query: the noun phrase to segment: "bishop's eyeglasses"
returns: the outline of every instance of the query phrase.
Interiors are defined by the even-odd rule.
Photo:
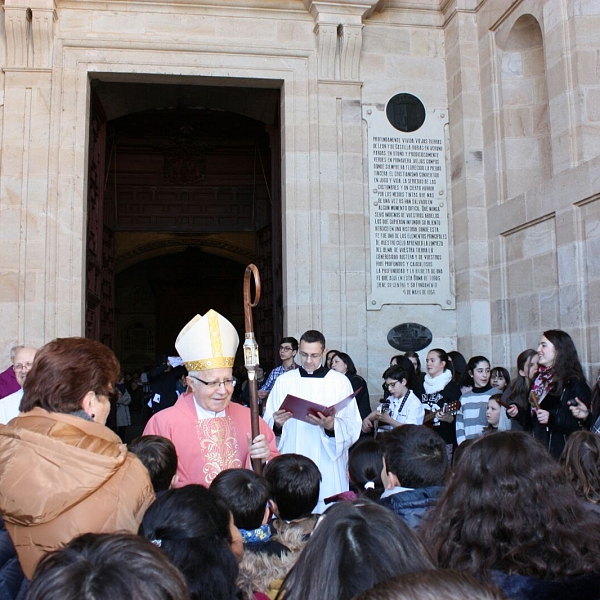
[[[234,388],[237,382],[235,378],[223,380],[224,381],[213,381],[211,382],[205,381],[195,376],[190,375],[191,378],[205,385],[210,389],[217,389],[222,385],[226,388]]]

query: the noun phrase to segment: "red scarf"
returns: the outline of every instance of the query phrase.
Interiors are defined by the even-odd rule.
[[[535,400],[539,406],[540,405],[552,387],[552,382],[555,372],[553,367],[540,366],[535,380],[531,388],[529,397],[532,407],[535,408]]]

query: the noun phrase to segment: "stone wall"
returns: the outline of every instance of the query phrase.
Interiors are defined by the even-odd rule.
[[[598,122],[592,107],[600,84],[599,58],[597,53],[600,10],[598,3],[527,0],[519,3],[497,0],[485,4],[478,16],[478,26],[484,142],[485,190],[488,221],[492,342],[492,354],[494,363],[514,365],[518,352],[527,347],[537,347],[542,330],[552,328],[566,329],[574,338],[583,362],[588,365],[590,376],[600,360],[598,344],[598,321],[589,287],[595,279],[596,205],[598,194]]]
[[[1,28],[5,44],[1,44],[0,179],[0,357],[17,341],[39,345],[57,336],[81,335],[84,325],[86,189],[90,80],[205,83],[210,85],[261,86],[281,88],[281,151],[285,333],[298,334],[310,327],[323,329],[331,347],[348,351],[375,391],[379,388],[380,376],[394,350],[385,342],[388,329],[404,321],[426,324],[434,334],[433,345],[473,354],[488,354],[495,364],[513,365],[520,349],[535,345],[543,328],[561,326],[573,334],[590,369],[600,363],[598,313],[592,295],[600,285],[598,258],[600,119],[600,8],[594,0],[420,0],[345,0],[270,0],[147,2],[76,0],[5,0]],[[394,305],[367,312],[365,300],[371,289],[365,123],[360,116],[362,104],[384,105],[398,91],[416,94],[428,108],[448,111],[448,193],[453,250],[450,255],[457,309],[444,311],[438,306]]]

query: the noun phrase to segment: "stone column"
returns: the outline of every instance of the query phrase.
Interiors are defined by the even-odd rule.
[[[351,354],[359,369],[366,366],[366,306],[368,209],[365,204],[363,177],[363,150],[361,104],[360,58],[362,45],[362,19],[374,8],[375,1],[364,0],[315,2],[303,0],[315,20],[318,71],[317,94],[317,128],[314,169],[318,182],[311,197],[310,218],[311,231],[315,234],[311,258],[313,272],[320,273],[320,278],[314,278],[310,301],[313,305],[312,326],[322,329],[327,339],[328,347],[346,350]]]
[[[4,70],[4,88],[3,125],[1,135],[2,158],[0,176],[0,286],[3,292],[0,302],[0,318],[3,324],[0,340],[0,352],[3,357],[10,346],[16,342],[40,345],[46,341],[48,331],[53,332],[46,318],[46,309],[48,277],[48,230],[57,226],[48,220],[51,91],[52,81],[51,64],[54,10],[53,0],[6,0],[4,7],[7,42],[7,52]]]
[[[456,0],[448,13],[454,13],[447,19],[446,32],[446,61],[451,148],[452,215],[453,219],[458,349],[467,358],[474,354],[491,354],[491,337],[487,214],[484,186],[482,154],[483,142],[481,122],[478,40],[476,14],[463,5],[469,4],[467,0]]]

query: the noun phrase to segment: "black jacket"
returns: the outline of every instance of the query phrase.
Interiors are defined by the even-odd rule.
[[[160,395],[160,403],[152,403],[153,412],[157,412],[173,406],[177,400],[176,383],[186,372],[185,368],[181,366],[169,369],[168,363],[163,363],[151,371],[147,374],[152,392]]]
[[[435,505],[444,490],[444,486],[433,486],[396,493],[378,500],[378,503],[392,510],[406,522],[413,529],[417,528],[420,524],[424,514]]]
[[[559,458],[564,448],[567,439],[570,434],[583,428],[579,422],[572,414],[568,402],[577,396],[589,409],[591,401],[591,391],[586,382],[573,377],[567,380],[562,390],[553,391],[546,395],[539,407],[549,412],[550,416],[548,425],[540,424],[536,417],[531,417],[531,411],[525,411],[525,424],[529,419],[530,424],[529,428],[535,437],[541,441],[555,458]]]
[[[460,388],[451,380],[443,390],[429,394],[424,391],[421,396],[421,400],[426,410],[430,410],[430,407],[434,404],[442,408],[446,405],[456,401],[460,399],[461,393]],[[451,444],[456,448],[456,418],[452,422],[438,421],[432,423],[434,431],[440,435],[446,444]]]
[[[600,600],[600,575],[592,574],[560,580],[545,580],[516,574],[510,575],[497,571],[493,571],[493,580],[503,592],[505,597],[510,600]]]

